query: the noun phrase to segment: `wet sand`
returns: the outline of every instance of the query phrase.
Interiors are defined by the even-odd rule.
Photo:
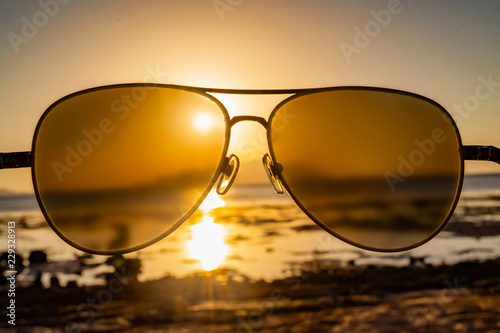
[[[465,262],[453,265],[430,266],[413,259],[413,264],[404,267],[374,266],[358,267],[354,266],[338,267],[327,261],[315,261],[296,266],[287,273],[288,277],[270,282],[252,280],[232,270],[220,268],[210,273],[198,273],[182,278],[168,276],[154,281],[138,282],[136,278],[139,269],[137,260],[110,260],[116,271],[104,277],[106,283],[100,286],[78,287],[75,283],[61,288],[54,279],[50,288],[46,288],[36,279],[31,286],[16,289],[16,328],[6,324],[6,309],[2,305],[0,331],[13,332],[271,332],[500,332],[500,259],[477,262]],[[6,304],[5,284],[1,291],[2,304]]]

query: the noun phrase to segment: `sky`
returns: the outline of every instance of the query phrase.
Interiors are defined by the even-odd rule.
[[[0,3],[0,152],[29,151],[35,127],[42,113],[55,101],[72,92],[100,85],[130,82],[154,82],[223,88],[242,88],[271,89],[358,85],[401,89],[429,97],[445,107],[457,122],[464,144],[500,145],[498,126],[500,119],[500,2],[493,0],[477,2],[460,0],[430,1],[393,0],[347,1],[260,0],[122,1],[106,1],[50,0],[28,1],[5,0]],[[230,148],[242,159],[239,182],[263,182],[266,178],[259,158],[267,151],[262,128],[259,124],[243,123],[235,125]],[[248,114],[266,116],[284,96],[248,97],[221,96],[231,115]],[[32,192],[30,169],[0,170],[0,188],[21,192]],[[500,172],[500,166],[486,162],[466,162],[467,173]]]

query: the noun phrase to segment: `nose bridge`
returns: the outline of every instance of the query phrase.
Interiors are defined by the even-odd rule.
[[[278,194],[284,194],[284,189],[280,176],[281,172],[283,171],[283,167],[279,163],[275,163],[271,158],[267,152],[263,157],[262,160],[264,168],[273,187]],[[228,164],[228,170],[231,170],[230,175],[230,181],[229,183],[221,178],[217,192],[219,195],[225,194],[231,185],[234,178],[238,169],[239,161],[235,155],[230,155],[236,162],[236,168],[234,173],[232,167]],[[251,121],[256,122],[260,124],[266,129],[268,128],[268,121],[263,117],[247,115],[241,116],[236,116],[230,119],[230,127],[240,122],[245,121]],[[228,186],[221,185],[228,183]],[[220,187],[222,190],[218,191]],[[225,177],[223,173],[222,177]]]
[[[266,119],[262,117],[254,116],[249,116],[236,116],[232,118],[231,117],[230,124],[231,127],[237,123],[243,121],[252,121],[257,122],[263,126],[265,128],[267,128],[268,123]]]

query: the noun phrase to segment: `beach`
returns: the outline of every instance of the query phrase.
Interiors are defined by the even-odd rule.
[[[107,283],[101,286],[79,287],[73,285],[44,287],[39,285],[18,289],[18,310],[16,328],[3,326],[6,332],[106,332],[110,331],[129,332],[498,332],[500,328],[500,259],[484,262],[467,262],[449,266],[430,266],[418,264],[398,268],[387,266],[349,267],[341,268],[318,262],[306,263],[289,277],[271,282],[249,279],[230,271],[222,269],[181,278],[167,277],[153,281],[137,282],[132,265],[116,264],[115,272],[106,277]]]
[[[163,240],[143,250],[121,256],[103,256],[86,254],[67,245],[48,227],[31,196],[0,197],[1,237],[6,237],[6,224],[15,221],[17,242],[15,301],[16,305],[15,326],[8,323],[8,275],[4,260],[0,291],[1,309],[0,331],[13,332],[358,332],[500,332],[500,214],[499,176],[475,177],[465,183],[463,195],[450,222],[436,238],[413,250],[399,253],[379,253],[361,250],[334,238],[310,221],[288,197],[275,195],[267,186],[241,186],[232,189],[232,194],[221,198],[210,196],[207,204],[180,228]],[[219,251],[203,256],[204,232],[211,229],[211,246]]]

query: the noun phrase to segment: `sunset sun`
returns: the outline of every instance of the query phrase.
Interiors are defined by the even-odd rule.
[[[209,114],[204,112],[200,112],[200,113],[195,114],[193,118],[193,124],[194,128],[200,132],[206,132],[210,130],[214,127],[215,123],[214,117]]]

